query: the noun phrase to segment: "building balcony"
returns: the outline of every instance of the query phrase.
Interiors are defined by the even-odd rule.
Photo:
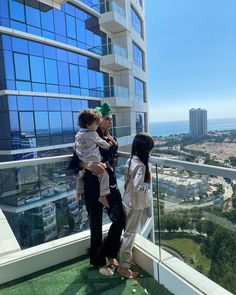
[[[100,4],[99,3],[99,7],[101,15],[99,18],[99,24],[102,28],[103,27],[113,33],[117,33],[122,31],[127,30],[127,22],[126,18],[125,7],[116,1],[112,0],[108,1],[105,1]]]
[[[114,85],[110,86],[106,86],[102,88],[96,88],[89,90],[98,96],[105,101],[110,102],[108,103],[112,106],[110,107],[131,107],[131,105],[132,101],[129,98],[129,89],[126,87],[118,85]]]
[[[100,66],[114,71],[117,71],[121,70],[130,69],[131,67],[130,61],[128,59],[127,49],[123,47],[116,43],[110,43],[100,46],[94,47],[87,49],[90,51],[99,55],[103,55],[100,61]]]
[[[60,157],[35,159],[13,162],[0,163],[0,206],[4,212],[0,214],[1,229],[0,248],[0,283],[11,282],[0,287],[0,293],[17,292],[19,288],[38,288],[36,284],[41,284],[44,294],[49,292],[53,294],[62,294],[60,288],[66,289],[69,293],[81,290],[96,290],[97,293],[112,294],[119,288],[119,295],[126,287],[131,293],[134,288],[137,294],[155,294],[160,287],[157,283],[161,284],[170,291],[162,289],[159,294],[166,294],[187,295],[191,294],[227,295],[235,293],[235,257],[236,253],[235,212],[233,198],[235,191],[236,169],[217,167],[164,158],[151,157],[152,183],[149,195],[151,203],[149,208],[144,211],[134,248],[134,259],[144,277],[138,277],[137,282],[131,281],[122,281],[117,273],[112,278],[98,277],[98,272],[90,268],[87,260],[83,258],[89,245],[89,233],[85,213],[81,218],[77,224],[69,225],[67,211],[68,201],[75,192],[75,183],[76,177],[66,170],[70,156]],[[60,179],[55,177],[55,173],[62,175],[66,183],[70,184],[67,189],[59,198],[56,192],[55,206],[57,213],[56,225],[42,236],[43,231],[40,227],[39,215],[35,221],[32,216],[38,207],[43,206],[37,201],[22,212],[15,210],[4,211],[6,204],[10,207],[17,207],[18,191],[16,187],[23,189],[30,184],[40,196],[41,190],[41,185],[46,183],[48,187],[55,187]],[[123,167],[127,153],[121,153],[117,167],[117,177],[121,192],[123,188]],[[59,278],[60,284],[55,279],[49,284],[41,282],[47,277],[54,277],[54,273],[63,272],[68,279]],[[84,213],[84,202],[79,200],[78,204],[81,214]],[[28,173],[36,170],[38,176],[30,180]],[[31,274],[44,270],[34,276],[35,287],[33,287]],[[104,235],[109,228],[109,224],[104,224]],[[68,275],[64,272],[69,269],[73,272]],[[201,181],[205,185],[198,185]],[[33,229],[33,235],[29,234]],[[28,289],[22,292],[26,294]],[[78,257],[83,260],[78,261]]]

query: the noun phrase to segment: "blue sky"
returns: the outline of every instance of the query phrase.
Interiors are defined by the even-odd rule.
[[[236,0],[145,0],[146,14],[147,56],[148,88],[150,122],[161,121],[188,120],[188,110],[193,107],[200,107],[208,110],[208,118],[219,118],[236,117],[236,19],[235,15],[236,9]]]

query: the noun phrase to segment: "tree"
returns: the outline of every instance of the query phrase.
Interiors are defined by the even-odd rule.
[[[165,227],[168,231],[173,232],[171,231],[175,231],[179,229],[179,220],[176,216],[172,216],[170,215],[166,217],[165,220]]]
[[[229,159],[232,166],[236,166],[236,157],[234,156],[230,156]]]
[[[236,290],[236,275],[235,271],[236,267],[236,236],[235,232],[233,232],[224,228],[218,228],[209,239],[209,255],[212,260],[211,266],[209,274],[209,277],[215,281],[219,284],[235,294]]]

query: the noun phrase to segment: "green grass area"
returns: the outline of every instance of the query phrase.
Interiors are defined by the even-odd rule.
[[[115,295],[126,295],[134,293],[137,294],[145,294],[145,288],[149,294],[171,295],[171,293],[162,286],[157,283],[152,277],[141,269],[136,267],[140,274],[137,279],[121,279],[121,276],[117,273],[110,277],[106,277],[101,275],[98,270],[90,266],[88,258],[82,258],[84,259],[70,261],[47,269],[28,276],[3,285],[0,288],[0,295],[44,295],[48,294],[53,295],[95,295],[99,294],[108,295],[110,294]],[[136,291],[132,292],[134,288]]]
[[[201,237],[199,236],[194,235],[185,233],[163,233],[161,237],[162,243],[162,244],[167,246],[178,252],[184,259],[184,261],[205,275],[208,276],[209,270],[210,270],[211,260],[201,253],[200,247]]]

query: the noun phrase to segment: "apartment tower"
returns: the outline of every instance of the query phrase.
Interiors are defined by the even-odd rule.
[[[61,0],[0,0],[0,7],[0,162],[21,160],[40,157],[71,154],[75,134],[78,130],[77,122],[78,112],[83,109],[96,107],[105,101],[109,102],[113,110],[113,126],[111,131],[118,139],[120,147],[129,145],[137,132],[148,131],[148,109],[146,87],[146,44],[143,0],[113,0],[105,1],[73,0],[69,1]],[[66,163],[61,162],[51,166],[45,162],[46,167],[25,167],[4,170],[0,174],[0,206],[7,218],[21,246],[26,247],[40,243],[62,235],[66,223],[72,226],[81,221],[81,215],[84,215],[84,207],[74,200],[72,193],[75,182],[73,177],[66,175]]]
[[[189,117],[190,131],[190,135],[193,137],[201,137],[207,135],[208,130],[207,129],[207,110],[199,108],[197,109],[192,108],[192,109],[189,110]]]

